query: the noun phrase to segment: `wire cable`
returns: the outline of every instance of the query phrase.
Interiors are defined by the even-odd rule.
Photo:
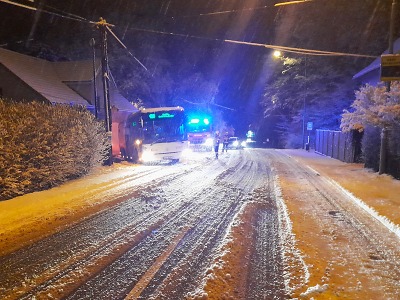
[[[177,36],[187,38],[202,39],[204,40],[215,41],[252,46],[262,47],[271,49],[276,50],[280,50],[304,55],[323,56],[346,56],[355,57],[372,58],[376,58],[376,56],[362,54],[350,53],[339,52],[327,51],[311,49],[290,47],[268,44],[241,41],[228,39],[224,39],[204,37],[178,33],[160,31],[148,29],[134,28],[132,27],[129,29],[134,30],[159,34]]]
[[[62,14],[60,13],[53,12],[39,8],[38,8],[31,6],[22,4],[7,0],[0,0],[0,2],[1,2],[19,7],[48,14],[63,18],[81,22],[93,24],[96,24],[96,22],[91,21],[79,16],[69,13],[62,12]]]
[[[109,33],[113,35],[113,36],[123,48],[127,51],[129,55],[135,59],[147,72],[148,70],[144,64],[140,62],[140,60],[135,57],[123,43],[116,35],[108,26],[105,26]]]
[[[234,13],[238,13],[255,11],[260,10],[282,6],[293,4],[297,4],[315,1],[316,0],[298,0],[294,1],[280,2],[279,3],[257,7],[248,8],[236,9],[222,11],[218,11],[205,13],[200,13],[195,15],[175,16],[167,15],[164,17],[168,17],[176,19],[179,18],[189,18],[201,16],[208,16],[225,14]]]
[[[136,28],[131,28],[132,30],[143,31],[153,33],[185,37],[215,41],[220,41],[228,43],[239,44],[253,46],[263,47],[275,50],[278,50],[305,55],[324,56],[348,56],[352,57],[375,58],[377,57],[375,56],[361,54],[326,51],[310,49],[290,47],[250,42],[227,39],[212,38],[183,34]],[[62,12],[63,14],[52,12],[38,8],[22,4],[7,0],[0,0],[1,2],[36,11],[40,11],[49,14],[64,18],[87,23],[99,25],[102,22],[94,22],[74,14]],[[104,23],[104,25],[122,47],[147,71],[148,70],[128,49],[123,43],[109,27],[114,25]],[[233,11],[225,11],[210,13],[207,14],[215,14],[219,13],[234,12]],[[247,10],[262,9],[268,7],[266,6],[262,7],[256,8],[250,8]],[[291,1],[294,2],[307,2],[312,0],[300,0],[298,1]],[[283,2],[284,3],[291,4],[291,2]]]
[[[355,57],[372,58],[376,58],[376,56],[360,54],[352,53],[337,52],[318,50],[302,48],[289,47],[276,45],[267,44],[263,44],[250,42],[239,41],[233,40],[229,40],[225,39],[224,42],[247,45],[263,47],[275,50],[279,50],[306,55],[311,55],[334,56],[346,56]]]
[[[264,9],[274,7],[271,5],[265,5],[267,6],[248,8],[236,9],[232,10],[218,11],[206,13],[202,13],[195,15],[177,16],[171,16],[169,17],[176,18],[190,18],[198,16],[204,16],[217,15],[233,13],[238,13],[251,11],[262,10]]]
[[[8,0],[0,0],[0,2],[6,3],[9,4],[20,7],[25,8],[27,9],[36,11],[37,9],[37,8],[22,4],[13,2]]]
[[[182,98],[182,101],[189,103],[193,105],[201,106],[210,105],[216,106],[221,108],[233,111],[237,111],[238,110],[228,107],[224,106],[214,103],[209,102],[205,103],[199,103],[187,100]]]

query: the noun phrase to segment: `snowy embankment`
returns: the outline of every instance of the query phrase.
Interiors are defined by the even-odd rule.
[[[292,226],[291,231],[296,238],[297,246],[308,272],[308,282],[301,288],[301,282],[290,296],[303,298],[316,297],[320,299],[344,298],[371,299],[396,299],[399,288],[397,271],[399,267],[400,250],[399,227],[400,215],[398,211],[400,188],[400,183],[386,175],[381,176],[368,170],[357,164],[348,164],[326,157],[300,150],[279,150],[280,155],[274,155],[273,163],[277,170],[282,197]]]

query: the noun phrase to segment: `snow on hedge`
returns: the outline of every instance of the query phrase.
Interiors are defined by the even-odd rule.
[[[31,192],[42,190],[58,185],[70,179],[77,178],[89,173],[93,168],[103,163],[108,152],[108,140],[103,126],[89,111],[82,107],[62,105],[50,105],[36,102],[26,103],[9,102],[0,99],[0,200],[8,199]]]

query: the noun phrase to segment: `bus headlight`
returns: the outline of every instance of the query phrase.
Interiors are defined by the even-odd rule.
[[[148,150],[143,150],[141,158],[142,162],[148,162],[153,161],[155,160],[155,156],[152,151]]]
[[[183,157],[187,158],[192,156],[193,152],[192,149],[188,148],[184,148],[186,149],[183,149],[182,153],[182,157]]]
[[[213,144],[213,139],[211,138],[207,138],[205,142],[205,145],[208,146],[212,146]]]
[[[141,140],[137,139],[135,142],[136,145],[139,145],[143,142]]]

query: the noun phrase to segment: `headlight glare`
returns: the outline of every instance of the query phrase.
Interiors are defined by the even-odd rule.
[[[154,155],[152,152],[153,151],[145,150],[144,150],[141,157],[142,162],[148,162],[153,161],[155,160],[155,156]]]
[[[211,138],[207,138],[205,142],[205,145],[208,146],[212,146],[213,144],[213,139]]]

